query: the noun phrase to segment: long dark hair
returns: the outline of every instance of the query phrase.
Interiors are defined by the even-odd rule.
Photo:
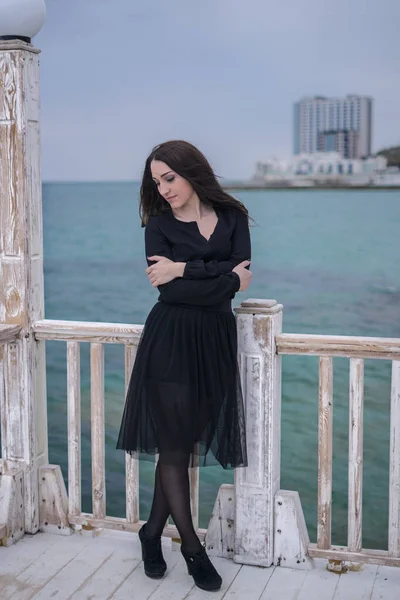
[[[150,216],[154,216],[172,208],[160,194],[152,176],[150,165],[153,160],[161,161],[167,164],[169,168],[189,182],[198,196],[200,201],[211,206],[225,209],[232,207],[242,212],[249,218],[248,212],[244,204],[227,193],[222,188],[205,156],[194,146],[186,141],[178,140],[172,140],[157,145],[146,160],[140,192],[140,201],[139,212],[142,222],[142,226],[146,225]]]

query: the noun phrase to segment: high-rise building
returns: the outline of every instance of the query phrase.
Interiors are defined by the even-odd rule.
[[[359,158],[358,154],[359,132],[355,130],[335,130],[331,131],[320,132],[318,135],[318,144],[317,142],[318,152],[337,152],[344,158],[354,159],[355,158]]]
[[[294,154],[306,153],[308,154],[323,151],[337,151],[345,158],[359,158],[371,156],[372,150],[372,98],[363,96],[349,95],[344,98],[328,98],[319,96],[303,98],[294,105]]]

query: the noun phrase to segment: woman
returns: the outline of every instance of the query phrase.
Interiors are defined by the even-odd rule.
[[[145,323],[130,381],[117,447],[135,455],[141,452],[152,454],[159,453],[153,501],[149,519],[139,532],[146,575],[150,577],[163,577],[166,567],[161,548],[161,535],[168,517],[172,516],[182,540],[181,551],[196,584],[202,589],[215,590],[220,588],[222,580],[210,561],[194,530],[191,514],[188,467],[198,461],[203,465],[218,462],[225,468],[247,466],[243,404],[237,365],[237,332],[230,302],[237,291],[248,289],[252,276],[248,269],[251,252],[247,210],[243,204],[223,191],[205,157],[192,145],[183,141],[170,141],[155,147],[146,162],[141,189],[140,213],[145,231],[145,245],[148,267],[146,271],[152,285],[158,288],[160,294]]]

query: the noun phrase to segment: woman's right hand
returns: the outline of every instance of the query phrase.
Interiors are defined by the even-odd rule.
[[[250,261],[245,260],[239,264],[231,271],[237,273],[240,279],[240,286],[239,291],[245,291],[249,286],[251,282],[252,278],[252,272],[245,268],[250,265]]]

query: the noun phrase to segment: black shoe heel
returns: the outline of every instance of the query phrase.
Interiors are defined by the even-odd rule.
[[[206,591],[215,591],[220,589],[222,584],[222,579],[211,562],[203,546],[198,552],[189,554],[185,552],[181,546],[181,552],[187,564],[188,574],[192,576],[197,587]]]
[[[139,530],[139,537],[142,548],[142,558],[144,565],[145,574],[150,578],[156,579],[161,578],[164,576],[167,566],[162,553],[161,541],[161,537],[155,538],[148,536],[145,531],[145,525]]]

